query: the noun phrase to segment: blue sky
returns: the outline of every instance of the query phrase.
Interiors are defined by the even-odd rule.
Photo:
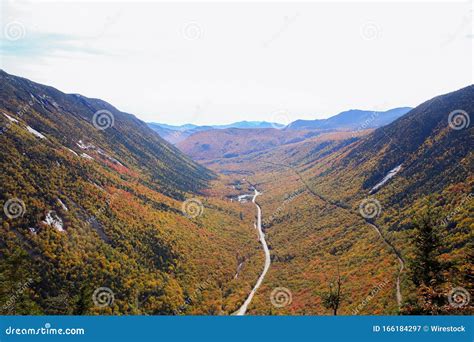
[[[2,31],[0,50],[0,65],[5,71],[53,86],[63,91],[104,99],[124,111],[130,112],[147,121],[170,123],[220,124],[243,120],[265,120],[286,123],[298,119],[324,118],[351,108],[382,110],[399,106],[414,106],[433,96],[460,88],[472,83],[472,12],[467,2],[375,3],[308,2],[304,3],[183,3],[111,1],[100,3],[86,1],[62,3],[51,1],[2,1]]]

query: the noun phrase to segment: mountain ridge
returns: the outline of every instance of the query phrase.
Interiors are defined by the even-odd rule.
[[[64,145],[69,148],[75,149],[79,140],[89,141],[104,149],[114,150],[118,153],[117,157],[130,158],[130,155],[124,156],[121,152],[131,147],[135,153],[132,159],[127,161],[134,165],[144,165],[152,179],[161,179],[161,186],[166,187],[170,184],[175,184],[181,190],[185,189],[178,183],[182,181],[184,186],[192,188],[197,191],[199,186],[204,187],[206,181],[210,180],[213,176],[209,171],[184,156],[173,146],[153,132],[148,125],[131,114],[123,112],[106,102],[99,99],[89,98],[76,94],[65,94],[50,86],[44,86],[21,77],[14,77],[1,70],[2,86],[0,90],[0,106],[14,113],[21,112],[21,119],[45,134],[52,134]],[[94,114],[100,111],[104,111],[105,119],[111,120],[112,126],[103,130],[94,128],[93,124]],[[192,181],[184,179],[182,173],[177,173],[165,166],[163,162],[181,167],[194,177]],[[29,115],[28,109],[36,106],[40,108],[41,115]],[[71,114],[72,121],[62,121],[60,111]],[[174,173],[171,177],[165,179],[159,174],[160,170]],[[27,105],[19,105],[11,102],[15,98]],[[146,138],[147,144],[138,143],[141,138]],[[104,139],[110,139],[110,144]],[[146,167],[154,164],[154,167]]]
[[[454,286],[473,289],[466,275],[472,268],[472,233],[474,226],[472,128],[468,114],[474,112],[474,85],[426,101],[391,123],[376,129],[332,130],[290,130],[270,128],[226,128],[196,132],[177,146],[186,151],[207,168],[192,161],[177,148],[159,137],[147,124],[101,100],[70,94],[11,75],[0,73],[0,157],[2,190],[0,196],[5,215],[0,216],[0,299],[7,302],[13,288],[28,280],[28,287],[10,308],[1,308],[9,314],[167,314],[230,314],[239,308],[253,287],[264,263],[263,254],[254,229],[255,207],[238,199],[257,188],[261,193],[257,202],[262,211],[262,226],[270,253],[272,265],[248,308],[250,314],[328,314],[323,297],[328,285],[341,275],[345,295],[338,312],[342,314],[400,314],[416,306],[419,291],[410,278],[410,259],[413,254],[414,216],[430,207],[442,240],[438,257],[450,267],[443,275],[446,281],[436,291],[444,299]],[[93,293],[106,287],[116,296],[112,304],[102,309],[93,303]],[[285,307],[274,307],[270,299],[275,288],[282,288],[294,298]],[[105,123],[94,119],[101,110],[111,114],[114,120]],[[471,304],[459,309],[449,309],[455,313],[473,312]],[[377,292],[368,306],[364,304],[375,288]]]
[[[339,113],[326,119],[306,120],[297,120],[289,124],[285,129],[291,130],[304,129],[341,129],[350,130],[376,128],[388,124],[393,121],[409,112],[413,108],[409,107],[398,107],[383,111],[367,110],[353,109],[347,110]]]
[[[53,88],[0,72],[0,165],[2,170],[0,174],[2,213],[0,220],[0,301],[5,304],[11,296],[11,290],[28,280],[28,287],[11,305],[0,308],[2,314],[94,315],[115,314],[216,314],[235,310],[258,271],[258,246],[249,223],[253,217],[254,209],[230,203],[213,194],[209,188],[216,180],[215,173],[192,161],[173,146],[161,138],[143,122],[103,101],[72,94],[65,94]],[[95,292],[105,289],[116,298],[107,307],[99,307],[94,301]],[[243,250],[250,248],[244,255],[248,263],[245,274],[237,279],[233,277]],[[200,289],[206,283],[206,292],[192,303],[188,297]],[[106,121],[97,119],[96,113],[111,115]]]
[[[263,193],[258,202],[262,209],[265,234],[271,252],[272,266],[267,275],[266,286],[256,296],[251,314],[272,314],[275,309],[267,302],[273,288],[282,287],[289,289],[293,296],[293,303],[279,310],[277,314],[330,314],[324,307],[322,298],[314,294],[327,292],[327,284],[341,276],[345,293],[351,295],[342,301],[339,310],[340,314],[392,314],[409,313],[438,314],[473,313],[470,302],[458,309],[450,307],[447,302],[449,291],[457,286],[472,292],[472,283],[466,275],[466,270],[472,270],[474,215],[474,204],[472,200],[474,156],[472,150],[474,128],[469,122],[469,115],[474,112],[474,85],[466,87],[425,101],[400,118],[385,126],[365,132],[345,132],[327,136],[323,134],[299,142],[228,158],[220,156],[212,160],[203,160],[204,164],[219,173],[228,175],[230,182],[239,180],[243,175]],[[436,250],[438,261],[450,267],[442,273],[444,284],[432,289],[444,304],[438,307],[423,300],[423,292],[412,281],[411,259],[414,253],[415,219],[429,210],[434,230],[439,234],[443,246]],[[377,288],[377,297],[368,305],[360,304]]]
[[[385,125],[395,120],[408,112],[412,108],[408,107],[399,107],[382,112],[362,110],[351,110],[342,112],[327,119],[305,120],[297,120],[285,126],[281,124],[271,123],[263,121],[242,121],[227,125],[200,126],[189,124],[179,126],[175,126],[153,123],[148,123],[148,125],[166,140],[173,144],[184,146],[186,139],[196,139],[195,135],[207,136],[211,138],[213,134],[218,135],[223,134],[218,130],[235,129],[245,129],[256,130],[261,129],[262,136],[266,136],[264,130],[269,129],[280,130],[284,133],[274,131],[274,135],[279,135],[286,134],[290,136],[299,135],[293,132],[302,131],[301,136],[308,135],[308,132],[355,131],[364,131]],[[205,140],[203,143],[208,144]]]

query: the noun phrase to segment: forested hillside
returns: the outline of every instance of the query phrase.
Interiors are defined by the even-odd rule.
[[[474,85],[427,101],[394,122],[376,130],[319,137],[238,157],[207,161],[206,165],[218,172],[239,178],[244,175],[263,193],[259,197],[267,239],[271,252],[272,264],[264,283],[249,309],[255,314],[333,314],[333,308],[328,300],[334,293],[334,284],[341,282],[342,286],[337,312],[341,314],[395,314],[400,313],[451,314],[472,312],[472,306],[454,307],[447,300],[455,294],[464,299],[473,290],[472,267],[474,221],[473,188],[473,130],[469,114],[474,112]],[[277,309],[268,299],[276,288],[285,288],[291,292],[291,302]],[[424,283],[419,281],[419,277],[425,277]]]
[[[454,298],[465,300],[473,290],[474,221],[473,186],[473,129],[470,119],[474,110],[474,85],[428,100],[384,127],[373,124],[341,130],[226,128],[196,132],[176,145],[196,161],[159,137],[147,124],[103,101],[68,93],[0,72],[1,203],[3,207],[0,232],[0,297],[2,314],[233,314],[243,304],[263,269],[264,255],[254,224],[257,209],[247,196],[258,188],[257,203],[262,209],[262,224],[272,263],[248,308],[249,314],[472,314],[472,303],[452,305]],[[403,108],[392,115],[399,116],[408,109]],[[282,301],[275,304],[275,292]]]
[[[0,201],[2,205],[0,240],[0,298],[2,314],[184,314],[188,313],[219,314],[234,311],[258,272],[258,262],[262,258],[252,227],[253,207],[229,203],[208,190],[214,174],[191,160],[156,134],[144,123],[132,115],[121,112],[106,102],[77,95],[65,94],[55,89],[7,74],[3,70],[0,74],[0,143],[1,184]],[[244,256],[247,261],[244,274],[236,278],[235,273]]]
[[[193,134],[184,140],[177,143],[176,146],[182,151],[196,160],[209,160],[216,159],[221,157],[228,158],[243,156],[256,152],[262,151],[277,147],[281,145],[286,145],[320,135],[320,132],[304,131],[285,131],[273,128],[251,129],[227,128],[229,129],[216,129],[197,132]]]

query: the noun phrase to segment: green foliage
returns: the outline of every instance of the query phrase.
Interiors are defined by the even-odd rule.
[[[429,207],[424,211],[414,220],[413,251],[413,256],[410,265],[410,272],[413,283],[417,286],[428,286],[437,284],[442,281],[442,266],[439,260],[441,243],[436,222],[439,222],[432,209]]]
[[[332,311],[335,316],[341,304],[342,298],[342,282],[340,276],[336,282],[332,282],[329,284],[329,288],[328,292],[321,294],[322,302],[323,306],[327,309],[333,310]]]
[[[236,255],[250,246],[258,247],[247,210],[238,204],[232,206],[219,195],[204,197],[199,196],[214,176],[212,172],[193,162],[150,130],[146,124],[102,101],[71,95],[12,76],[0,71],[0,125],[11,124],[0,135],[0,185],[0,204],[2,208],[0,238],[0,305],[8,304],[3,312],[7,314],[69,314],[85,315],[108,314],[177,314],[219,312],[233,312],[249,284],[257,274],[258,268],[253,266],[245,271],[249,278],[233,279],[237,265]],[[115,125],[103,131],[96,129],[92,123],[92,116],[99,108],[108,110],[115,115]],[[183,211],[183,200],[198,196],[204,207],[201,216],[189,219]],[[24,212],[17,217],[9,217],[3,214],[3,206],[10,198],[24,202]],[[92,298],[99,287],[107,287],[114,295],[114,300],[104,307],[97,306]],[[179,310],[185,303],[186,294],[195,292],[195,286],[207,279],[209,286],[199,299]],[[62,221],[62,231],[45,220],[51,212]],[[33,127],[47,137],[42,139],[30,133],[26,126]],[[249,253],[248,259],[261,258],[257,253]],[[10,122],[4,113],[18,121]],[[92,159],[81,157],[86,152]]]

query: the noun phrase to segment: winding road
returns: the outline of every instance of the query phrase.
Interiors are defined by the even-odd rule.
[[[258,231],[259,236],[259,240],[263,247],[265,255],[265,259],[264,268],[255,285],[243,304],[233,315],[245,315],[249,304],[250,304],[256,292],[261,285],[268,270],[269,270],[271,261],[270,258],[270,253],[265,239],[265,235],[262,229],[261,209],[259,205],[256,203],[256,199],[260,194],[256,188],[252,201],[257,207],[257,222],[256,227]]]
[[[366,223],[374,229],[375,229],[380,237],[389,248],[391,248],[393,252],[396,256],[399,262],[400,266],[396,281],[396,297],[398,306],[401,307],[401,306],[403,299],[400,288],[400,278],[405,266],[405,265],[404,261],[399,252],[385,237],[382,233],[379,227],[374,224],[369,222],[366,219]]]
[[[400,279],[405,267],[405,263],[403,258],[400,252],[382,233],[379,227],[368,220],[364,218],[366,224],[375,229],[379,236],[386,245],[392,250],[396,257],[400,265],[396,280],[396,298],[398,307],[401,307],[403,300],[402,293],[401,295]],[[297,169],[290,165],[268,162],[263,162],[265,163],[278,166],[282,166],[291,169],[299,178],[311,194],[325,202],[347,211],[358,216],[357,212],[355,212],[343,206],[336,202],[330,201],[314,191],[306,181]]]

